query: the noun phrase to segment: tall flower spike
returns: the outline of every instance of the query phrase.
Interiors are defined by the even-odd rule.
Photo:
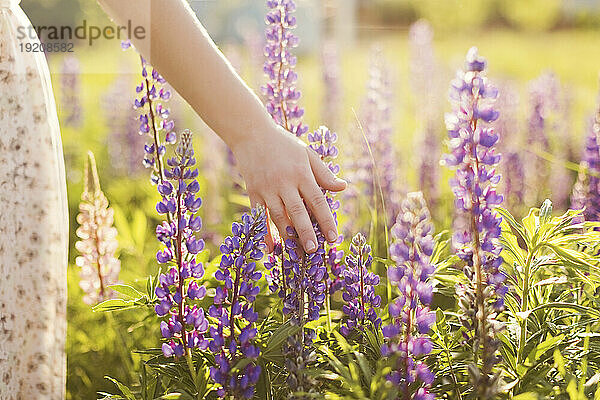
[[[503,179],[499,186],[505,197],[505,206],[513,212],[518,214],[525,200],[525,171],[522,152],[523,144],[520,138],[517,134],[519,131],[518,121],[519,111],[519,100],[517,88],[509,82],[503,82],[499,88],[499,95],[496,101],[496,108],[503,111],[497,120],[493,122],[494,130],[502,140],[497,147],[502,153],[504,161],[498,165]]]
[[[586,138],[584,151],[581,163],[581,169],[571,197],[571,208],[576,209],[584,209],[583,213],[585,220],[592,221],[600,221],[600,140],[600,100],[598,109],[595,117],[589,128],[589,132]]]
[[[558,99],[560,87],[559,82],[553,73],[546,72],[529,83],[529,99],[530,103],[529,112],[527,119],[527,148],[534,152],[550,151],[550,144],[549,135],[553,129],[552,122],[552,116],[558,111],[559,105]],[[532,203],[539,204],[545,199],[551,197],[548,189],[548,166],[545,160],[535,153],[528,158],[529,162],[525,169],[529,171],[527,183],[527,194],[526,203]]]
[[[358,183],[369,199],[376,198],[376,204],[372,207],[377,207],[380,213],[383,209],[382,200],[380,194],[383,194],[383,200],[386,210],[386,218],[391,222],[397,211],[397,201],[399,190],[396,172],[398,164],[397,156],[394,150],[393,139],[392,110],[392,96],[391,74],[381,50],[375,47],[372,52],[369,70],[369,77],[366,96],[362,111],[364,132],[369,144],[369,149],[363,142],[362,146],[363,150],[352,169],[355,175],[352,179],[353,183]]]
[[[422,400],[433,400],[435,396],[428,392],[435,376],[420,359],[431,352],[433,345],[426,335],[435,321],[435,313],[430,311],[429,306],[432,299],[433,289],[429,279],[435,268],[430,261],[434,243],[432,235],[433,229],[428,208],[421,192],[409,193],[402,204],[394,226],[391,230],[393,242],[390,246],[390,253],[397,266],[388,268],[388,278],[398,288],[400,295],[388,306],[392,324],[383,327],[383,333],[386,341],[382,347],[382,355],[392,360],[392,371],[387,378],[398,387],[403,399]]]
[[[61,70],[61,108],[64,114],[64,118],[60,122],[66,126],[79,127],[82,122],[80,77],[80,64],[77,57],[69,56],[64,58]]]
[[[440,134],[441,129],[439,120],[439,116],[443,110],[441,82],[438,63],[436,59],[433,44],[433,30],[430,24],[424,20],[420,20],[411,25],[409,32],[410,66],[410,81],[415,98],[415,115],[417,119],[417,137],[419,141],[417,147],[419,187],[432,208],[435,209],[439,196],[439,180]]]
[[[451,86],[450,95],[453,106],[453,113],[446,116],[450,153],[445,158],[445,164],[456,171],[451,183],[456,198],[455,205],[466,225],[456,233],[454,238],[457,254],[464,263],[464,273],[469,283],[457,287],[460,307],[463,313],[463,323],[469,332],[473,332],[471,339],[475,363],[469,366],[470,377],[478,399],[489,399],[494,397],[497,390],[498,376],[492,369],[499,359],[497,353],[500,343],[494,336],[500,326],[496,320],[497,312],[503,309],[506,290],[504,283],[505,277],[500,268],[504,260],[499,256],[502,249],[499,242],[501,220],[494,208],[503,202],[503,197],[495,191],[500,178],[495,168],[501,158],[493,149],[499,138],[489,124],[497,119],[500,114],[492,107],[498,92],[488,81],[485,75],[486,60],[478,55],[477,49],[473,46],[466,55],[466,71],[459,71]]]
[[[196,215],[201,205],[201,199],[195,195],[200,189],[197,179],[198,171],[195,167],[196,161],[193,150],[191,132],[186,130],[181,135],[180,142],[174,152],[174,156],[166,161],[167,167],[160,173],[165,179],[156,187],[162,199],[156,204],[156,211],[166,219],[156,228],[156,236],[163,246],[156,256],[158,263],[166,265],[167,269],[159,278],[160,283],[155,291],[159,302],[155,307],[156,314],[164,319],[161,323],[161,332],[166,341],[162,346],[163,354],[167,357],[191,357],[191,348],[206,349],[208,342],[204,335],[208,329],[208,321],[205,317],[203,309],[198,303],[206,294],[206,288],[199,283],[204,274],[203,264],[196,261],[197,254],[204,249],[204,241],[196,237],[196,233],[200,231],[202,224],[200,216]]]
[[[266,15],[266,44],[264,53],[266,58],[264,66],[264,71],[269,80],[261,89],[266,99],[266,108],[277,124],[299,137],[308,131],[308,127],[302,123],[300,119],[304,114],[304,110],[296,104],[302,93],[297,89],[296,84],[298,77],[294,69],[297,59],[292,53],[292,49],[298,46],[299,41],[298,37],[294,35],[293,30],[296,26],[296,19],[293,14],[296,8],[294,0],[267,0],[266,4],[269,10]]]
[[[113,293],[108,286],[117,283],[120,269],[120,262],[115,255],[118,244],[116,238],[117,232],[113,225],[113,210],[109,207],[107,198],[101,190],[94,156],[92,152],[88,152],[88,156],[85,163],[84,182],[84,190],[82,194],[77,221],[80,225],[76,232],[77,236],[81,239],[74,245],[81,255],[76,258],[76,265],[81,268],[80,277],[81,277],[80,286],[85,293],[83,301],[91,305],[112,297]]]
[[[340,58],[338,52],[338,47],[335,41],[330,38],[324,41],[321,51],[321,60],[322,76],[324,87],[324,93],[323,120],[327,125],[331,126],[335,129],[339,128],[340,118],[340,108],[343,96],[342,95]]]
[[[164,183],[165,179],[163,172],[162,157],[166,151],[165,144],[174,144],[177,140],[173,121],[170,117],[170,110],[164,105],[171,97],[171,92],[165,87],[166,81],[157,71],[148,64],[144,58],[140,56],[142,71],[141,69],[142,81],[136,88],[137,97],[134,102],[134,108],[141,110],[139,118],[139,134],[146,136],[149,140],[144,147],[145,154],[143,161],[144,167],[152,169],[151,180],[154,184]]]
[[[264,238],[267,232],[266,212],[264,208],[252,209],[251,215],[243,214],[241,223],[232,224],[232,236],[226,238],[220,248],[222,256],[218,271],[214,277],[224,285],[217,287],[213,305],[209,309],[209,315],[217,320],[217,325],[210,328],[211,341],[208,348],[215,354],[215,366],[210,368],[210,376],[219,385],[218,394],[221,398],[230,397],[251,399],[262,369],[254,362],[247,363],[243,368],[235,371],[234,367],[242,360],[256,360],[259,355],[259,349],[253,342],[258,330],[254,326],[259,314],[254,309],[254,303],[261,288],[255,283],[263,276],[257,269],[256,262],[263,258]]]
[[[372,264],[371,248],[366,242],[366,238],[360,232],[353,237],[350,247],[350,253],[346,258],[346,262],[347,266],[343,273],[344,280],[343,283],[344,287],[342,297],[346,304],[343,307],[343,311],[346,316],[345,323],[341,326],[340,331],[344,336],[348,336],[355,330],[364,331],[365,327],[374,330],[380,328],[381,324],[381,320],[378,316],[376,310],[381,306],[381,297],[375,294],[374,287],[378,285],[380,281],[380,277],[369,270]]]
[[[319,156],[333,174],[338,174],[340,170],[339,165],[335,161],[338,155],[338,149],[335,144],[337,141],[337,134],[331,131],[325,126],[321,126],[314,133],[309,133],[307,137],[310,146]],[[341,288],[343,279],[342,275],[343,267],[342,261],[343,257],[343,251],[337,249],[337,245],[326,245],[324,238],[318,241],[323,244],[325,266],[330,269],[326,275],[327,293],[332,294]],[[337,226],[337,212],[340,207],[340,201],[335,199],[335,194],[329,191],[322,190],[328,203]],[[336,243],[340,243],[343,239],[341,235]]]
[[[131,75],[124,73],[120,73],[101,100],[101,104],[105,115],[106,123],[109,132],[106,143],[110,158],[111,168],[122,176],[140,175],[145,169],[140,161],[144,152],[144,146],[147,136],[139,135],[138,112],[131,107],[131,101],[129,97],[129,88],[131,83]]]

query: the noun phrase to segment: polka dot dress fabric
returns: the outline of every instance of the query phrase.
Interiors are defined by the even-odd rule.
[[[16,0],[0,0],[0,205],[0,323],[0,400],[33,399],[64,399],[65,391],[66,281],[68,223],[64,167],[59,127],[46,59],[42,53],[22,52],[17,27],[31,25]],[[28,38],[22,42],[33,41]]]

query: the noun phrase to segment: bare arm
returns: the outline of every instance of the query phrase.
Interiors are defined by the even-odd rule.
[[[343,190],[346,185],[344,181],[336,178],[319,159],[317,155],[300,141],[275,124],[258,98],[236,73],[216,46],[184,0],[98,0],[104,9],[121,25],[131,20],[134,25],[145,26],[150,33],[149,40],[132,40],[136,46],[194,109],[205,122],[225,141],[234,153],[244,177],[252,204],[265,204],[279,231],[284,234],[286,226],[295,226],[306,251],[313,252],[316,248],[316,238],[307,212],[303,204],[303,200],[309,205],[327,239],[333,242],[337,237],[337,230],[330,210],[319,187],[334,191]]]

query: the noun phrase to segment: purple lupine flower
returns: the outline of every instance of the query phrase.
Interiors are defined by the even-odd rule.
[[[321,51],[321,64],[323,85],[324,89],[323,110],[323,120],[326,124],[335,128],[339,128],[340,118],[340,107],[342,100],[341,70],[337,44],[333,40],[329,39],[324,41]]]
[[[317,320],[321,309],[327,298],[327,270],[324,264],[325,250],[325,240],[319,229],[318,225],[314,222],[313,226],[317,239],[317,251],[311,254],[306,254],[298,244],[297,234],[292,227],[288,227],[287,235],[291,238],[286,239],[283,246],[282,267],[283,267],[281,280],[285,282],[287,290],[283,299],[282,313],[289,318],[292,324],[296,325],[300,328],[297,333],[289,337],[283,347],[286,370],[289,374],[286,381],[291,391],[307,393],[315,391],[315,381],[303,372],[307,366],[314,358],[312,343],[315,336],[315,331],[304,327],[306,322]]]
[[[500,116],[493,106],[498,94],[498,90],[489,83],[485,74],[486,60],[478,54],[477,48],[473,47],[467,53],[465,71],[459,71],[451,86],[450,95],[454,112],[446,116],[446,124],[448,129],[450,153],[444,159],[445,164],[456,171],[451,183],[456,199],[454,204],[466,225],[453,235],[458,256],[465,263],[463,271],[469,283],[457,286],[457,293],[463,316],[463,322],[468,332],[472,332],[471,341],[475,359],[479,362],[471,367],[480,372],[471,375],[474,391],[480,399],[491,399],[497,391],[498,376],[493,373],[493,367],[498,361],[499,342],[494,336],[499,327],[495,315],[504,308],[504,298],[507,288],[504,283],[505,276],[500,267],[504,261],[499,255],[502,249],[499,242],[501,218],[494,209],[503,202],[503,197],[495,191],[500,178],[495,168],[500,160],[500,155],[496,154],[494,146],[499,139],[490,124]]]
[[[308,134],[307,138],[309,143],[309,147],[315,151],[333,174],[335,175],[339,173],[340,167],[335,161],[338,155],[338,150],[335,144],[337,141],[337,134],[330,131],[326,126],[321,126],[314,132]],[[335,244],[331,245],[325,245],[325,239],[318,241],[323,244],[325,266],[330,269],[326,275],[327,293],[332,294],[340,289],[343,278],[341,275],[343,268],[342,260],[344,252],[337,249],[337,244],[342,242],[343,238],[341,235]],[[337,211],[340,206],[340,201],[335,199],[335,194],[329,191],[322,190],[328,203],[336,224],[338,223],[337,216]]]
[[[381,324],[381,320],[376,313],[381,304],[381,297],[375,294],[374,287],[380,283],[380,277],[376,274],[369,271],[373,261],[370,245],[366,243],[366,238],[360,232],[353,237],[350,247],[350,253],[346,258],[346,267],[343,273],[344,280],[342,297],[345,302],[343,308],[343,312],[347,317],[339,330],[344,336],[348,336],[355,330],[364,331],[365,328],[374,329],[380,328]]]
[[[73,56],[69,56],[64,58],[61,70],[61,101],[59,109],[62,111],[63,117],[61,123],[65,126],[80,127],[82,122],[81,101],[80,75],[81,71],[79,60]]]
[[[503,161],[498,165],[503,179],[500,186],[505,196],[505,203],[507,208],[514,212],[522,211],[522,206],[525,200],[525,170],[523,153],[522,152],[523,144],[518,136],[519,128],[518,124],[519,102],[518,90],[509,82],[503,82],[500,87],[499,95],[496,101],[496,108],[503,111],[497,120],[493,122],[494,130],[502,140],[497,147],[503,155]]]
[[[144,153],[145,135],[142,136],[139,131],[138,117],[138,113],[131,105],[131,101],[128,95],[131,82],[131,76],[122,72],[111,86],[102,99],[102,106],[106,119],[106,123],[109,133],[106,139],[106,144],[109,154],[112,168],[122,175],[135,175],[141,173],[144,169],[140,161]]]
[[[409,32],[410,66],[410,81],[415,97],[415,111],[417,123],[417,136],[421,141],[417,143],[418,171],[419,187],[430,205],[433,209],[439,198],[439,181],[440,135],[441,127],[439,123],[439,116],[442,112],[443,106],[441,99],[442,87],[440,76],[440,68],[436,59],[433,46],[433,30],[430,24],[425,20],[420,20],[411,25]]]
[[[369,146],[363,143],[361,147],[362,151],[352,166],[353,174],[351,180],[360,192],[377,201],[372,206],[377,208],[380,214],[385,203],[386,213],[385,217],[391,222],[397,211],[397,201],[399,193],[397,172],[398,168],[398,161],[393,142],[392,107],[392,84],[390,71],[380,49],[375,48],[372,52],[366,98],[362,110],[362,123]]]
[[[559,108],[559,98],[560,85],[555,75],[547,71],[529,83],[529,114],[527,118],[527,137],[526,144],[528,149],[534,153],[529,158],[525,170],[529,171],[527,183],[527,203],[533,203],[538,204],[550,195],[548,181],[548,173],[549,169],[546,161],[537,153],[550,151],[550,133],[556,128],[552,119],[553,115],[557,113]]]
[[[161,322],[161,331],[164,338],[169,340],[161,345],[165,357],[190,355],[193,348],[207,349],[208,342],[204,335],[208,329],[208,323],[203,310],[197,302],[206,296],[206,288],[199,283],[204,274],[203,265],[195,259],[204,246],[203,240],[196,238],[196,234],[201,228],[201,218],[196,215],[201,205],[201,199],[195,196],[199,188],[197,180],[198,171],[195,167],[196,162],[192,145],[192,133],[187,130],[182,132],[180,142],[175,151],[173,157],[166,160],[167,167],[155,176],[162,180],[156,185],[161,198],[156,207],[158,213],[165,216],[165,220],[156,229],[156,237],[163,246],[156,256],[158,262],[167,266],[166,272],[160,275],[155,293],[159,301],[155,308],[157,315],[164,318]],[[157,160],[162,164],[163,156],[159,154]]]
[[[247,363],[241,370],[233,370],[237,363],[244,359],[256,360],[259,355],[259,348],[253,343],[258,330],[253,326],[259,315],[254,309],[254,303],[261,288],[255,283],[263,276],[257,269],[257,262],[263,258],[264,240],[267,230],[266,212],[263,206],[252,210],[251,214],[243,214],[241,223],[232,223],[232,236],[226,238],[220,249],[222,256],[215,278],[223,284],[217,288],[213,302],[208,311],[209,315],[217,320],[217,325],[210,328],[211,340],[208,347],[215,355],[215,366],[210,368],[210,376],[219,386],[217,392],[220,398],[228,397],[249,399],[253,397],[256,384],[260,376],[261,368],[254,362]],[[236,334],[236,327],[241,331]]]
[[[267,0],[268,11],[265,20],[267,24],[266,33],[266,44],[264,52],[266,59],[264,66],[264,71],[270,81],[261,88],[266,100],[266,108],[277,124],[299,137],[308,131],[308,127],[301,122],[300,118],[304,115],[304,110],[296,104],[302,94],[296,86],[298,76],[294,69],[297,59],[292,53],[292,49],[298,46],[299,39],[292,33],[297,21],[293,14],[296,8],[294,0]]]
[[[287,285],[288,291],[284,299],[283,310],[284,315],[288,315],[293,321],[301,326],[307,321],[312,321],[318,319],[320,310],[324,303],[326,294],[326,288],[325,277],[327,272],[323,262],[325,253],[324,248],[324,238],[316,222],[313,226],[317,235],[317,251],[311,254],[305,253],[295,238],[287,238],[284,245],[283,276]],[[297,234],[292,227],[288,227],[288,236],[297,238]]]
[[[392,371],[386,378],[399,387],[403,399],[432,399],[436,398],[429,391],[435,377],[421,358],[431,352],[433,345],[426,335],[435,321],[435,313],[429,310],[433,294],[433,288],[429,280],[435,268],[430,261],[434,245],[432,234],[433,230],[430,214],[421,191],[408,194],[406,199],[402,202],[395,224],[391,230],[393,242],[390,246],[390,254],[396,265],[388,269],[388,278],[401,294],[388,306],[392,324],[383,327],[383,334],[386,340],[381,350],[383,356],[388,357],[392,360]]]
[[[573,192],[571,198],[571,209],[584,209],[583,216],[587,221],[600,221],[600,136],[600,104],[594,120],[590,124],[585,142],[585,146],[579,172],[577,181],[573,188]]]
[[[101,189],[94,156],[92,152],[88,152],[88,156],[85,163],[84,182],[84,188],[79,206],[79,213],[76,219],[80,226],[75,232],[80,239],[74,244],[80,254],[75,261],[77,266],[81,268],[80,277],[80,286],[85,293],[83,300],[86,304],[92,305],[115,296],[113,292],[108,286],[118,283],[118,277],[120,269],[120,262],[115,253],[118,246],[117,237],[117,230],[113,227],[114,213]]]
[[[170,110],[164,105],[171,97],[171,91],[165,87],[166,81],[157,71],[148,64],[141,56],[142,78],[141,82],[136,88],[137,97],[134,102],[134,107],[141,111],[139,118],[139,133],[149,138],[149,142],[144,147],[145,154],[143,161],[144,167],[152,169],[151,180],[154,184],[164,183],[165,179],[162,158],[166,151],[164,143],[173,144],[177,141],[173,121],[170,117]]]

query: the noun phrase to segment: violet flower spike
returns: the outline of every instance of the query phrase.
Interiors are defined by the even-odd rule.
[[[164,105],[171,97],[171,92],[165,87],[166,81],[159,73],[148,64],[141,56],[142,78],[141,82],[136,88],[137,97],[134,102],[134,107],[141,111],[139,118],[139,133],[149,139],[144,148],[145,155],[142,162],[145,167],[152,169],[151,180],[154,184],[164,183],[165,179],[162,158],[166,151],[165,144],[174,144],[177,140],[173,121],[170,117],[170,110]]]
[[[392,371],[386,378],[398,387],[403,399],[435,399],[434,395],[429,392],[435,376],[421,359],[432,351],[433,345],[427,335],[435,321],[435,313],[429,310],[433,295],[433,288],[429,280],[435,269],[430,260],[434,247],[433,230],[430,214],[421,192],[408,193],[407,198],[402,203],[395,224],[391,230],[393,241],[390,247],[390,255],[397,265],[388,268],[388,278],[399,291],[399,296],[388,306],[392,324],[383,327],[383,334],[386,340],[381,350],[383,356],[388,357],[392,362]]]
[[[414,92],[417,123],[416,137],[418,138],[417,147],[419,187],[430,206],[434,211],[440,195],[439,185],[440,131],[439,115],[443,112],[441,72],[435,53],[433,43],[434,32],[430,24],[425,20],[421,19],[412,24],[409,29],[410,81],[411,87]]]
[[[254,325],[259,315],[254,309],[254,303],[261,288],[256,284],[263,275],[256,270],[256,263],[264,257],[264,239],[267,233],[267,221],[264,206],[252,210],[251,215],[243,214],[241,223],[232,224],[232,236],[226,238],[220,248],[222,256],[215,278],[223,284],[217,288],[213,303],[209,309],[209,315],[217,320],[217,325],[210,328],[211,340],[208,347],[215,355],[215,366],[210,368],[210,376],[219,386],[217,392],[220,398],[230,397],[251,399],[254,395],[255,385],[260,377],[261,369],[255,362],[251,362],[238,371],[233,371],[233,367],[242,359],[256,360],[260,352],[254,341],[257,331]]]
[[[485,75],[486,60],[478,55],[477,49],[473,46],[467,54],[465,71],[459,71],[451,86],[450,95],[454,112],[446,116],[450,153],[444,159],[445,164],[456,171],[451,183],[455,196],[456,209],[467,224],[454,235],[458,256],[465,263],[463,271],[469,283],[456,287],[463,316],[463,323],[468,332],[474,332],[471,338],[474,359],[479,363],[470,365],[470,370],[479,372],[471,374],[471,381],[478,399],[492,399],[498,390],[498,374],[492,370],[499,359],[498,351],[500,343],[494,336],[501,327],[496,318],[497,313],[503,310],[507,288],[504,282],[506,277],[500,268],[504,260],[499,255],[502,249],[499,242],[501,218],[494,209],[503,202],[503,196],[496,192],[496,186],[501,180],[495,169],[501,157],[493,149],[499,137],[489,124],[500,116],[493,106],[499,92],[488,81]]]
[[[69,56],[64,58],[61,68],[61,98],[61,108],[63,111],[63,117],[60,122],[66,126],[71,126],[77,128],[81,127],[82,122],[81,87],[80,77],[81,71],[80,64],[77,57]]]
[[[573,192],[571,198],[571,209],[584,209],[583,216],[586,221],[600,221],[600,116],[600,97],[599,99],[599,105],[594,119],[588,129],[588,134],[585,141],[585,145],[581,162],[578,178],[573,188]]]
[[[266,42],[264,53],[265,57],[264,72],[269,80],[261,89],[266,99],[266,108],[277,124],[299,137],[308,131],[308,127],[302,123],[300,119],[304,114],[304,110],[297,104],[301,94],[296,85],[298,76],[294,69],[297,61],[291,50],[298,46],[299,38],[292,33],[296,25],[296,19],[293,14],[296,8],[294,0],[267,0],[268,11],[265,19],[267,26],[265,34]]]
[[[325,164],[334,175],[338,174],[340,170],[340,166],[335,162],[339,152],[335,144],[338,138],[336,133],[331,131],[325,126],[320,126],[317,130],[307,136],[309,147],[317,153]],[[329,270],[326,276],[327,292],[329,295],[333,294],[341,288],[343,280],[342,272],[344,268],[342,261],[343,259],[343,251],[337,249],[337,244],[342,242],[343,238],[341,235],[335,244],[331,245],[326,245],[324,240],[318,240],[323,243],[324,259],[325,265]],[[335,193],[326,190],[322,190],[328,203],[336,224],[338,223],[337,216],[337,212],[340,207],[340,201],[335,199]]]
[[[376,274],[369,271],[373,261],[371,253],[371,248],[363,234],[359,233],[352,238],[350,249],[350,253],[346,258],[346,267],[343,273],[343,292],[342,297],[345,303],[342,309],[346,317],[339,331],[345,336],[349,336],[354,330],[363,331],[367,328],[374,330],[381,328],[381,319],[377,314],[377,310],[381,304],[381,297],[375,294],[374,287],[380,284],[380,277]]]
[[[156,236],[162,246],[156,257],[158,262],[167,265],[166,273],[161,274],[159,278],[160,283],[155,292],[159,302],[155,307],[156,314],[164,319],[161,323],[161,332],[166,341],[162,346],[163,354],[167,357],[191,357],[191,348],[207,349],[208,342],[204,335],[208,329],[208,321],[197,301],[205,297],[207,289],[198,282],[204,275],[203,264],[196,261],[196,255],[204,249],[204,241],[196,238],[196,233],[201,229],[202,223],[200,216],[196,215],[201,205],[201,199],[195,196],[200,187],[197,181],[198,171],[195,167],[196,162],[192,145],[192,133],[186,130],[182,132],[180,142],[175,151],[175,156],[166,161],[167,168],[162,171],[165,180],[158,184],[157,189],[162,198],[157,204],[156,208],[158,213],[165,216],[166,220],[156,227]]]

